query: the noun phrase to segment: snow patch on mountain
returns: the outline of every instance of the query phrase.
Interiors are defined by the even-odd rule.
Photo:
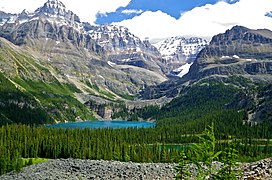
[[[14,23],[21,24],[32,21],[37,20],[42,17],[45,17],[50,23],[54,22],[53,23],[61,26],[62,25],[71,26],[75,27],[75,29],[79,31],[82,30],[83,26],[80,21],[79,17],[71,11],[66,9],[65,5],[60,1],[58,0],[48,0],[43,6],[37,9],[33,12],[29,12],[25,10],[18,14],[12,14],[0,13],[0,26],[2,26],[7,23],[11,23],[10,24]]]
[[[233,55],[233,58],[237,59],[241,58],[237,55]]]
[[[188,73],[190,69],[190,67],[191,67],[193,63],[186,63],[186,64],[175,70],[172,72],[177,72],[179,73],[175,76],[182,77]]]
[[[107,62],[109,66],[113,67],[117,64],[110,61]]]
[[[188,73],[190,68],[190,67],[195,60],[197,56],[197,55],[202,49],[208,45],[208,41],[204,39],[198,37],[184,38],[186,37],[175,36],[177,37],[172,37],[158,42],[153,45],[158,49],[161,54],[164,63],[168,66],[170,70],[169,74],[181,77]]]
[[[172,37],[159,42],[153,45],[160,51],[160,52],[163,58],[171,62],[175,61],[188,62],[192,62],[195,60],[196,56],[208,43],[208,41],[204,39],[196,37],[188,38],[187,38],[176,36],[177,37]]]
[[[33,12],[24,11],[19,14],[12,14],[0,13],[0,20],[3,27],[7,23],[14,23],[15,26],[22,27],[21,24],[27,23],[31,21],[42,21],[42,24],[49,23],[54,30],[63,28],[62,26],[68,27],[67,29],[72,29],[78,31],[80,37],[77,37],[79,43],[83,36],[87,42],[94,43],[96,48],[101,49],[105,60],[120,65],[128,65],[140,67],[159,72],[161,68],[159,59],[161,58],[160,54],[156,47],[152,46],[148,40],[143,41],[128,30],[128,28],[116,25],[92,25],[86,22],[81,22],[78,16],[71,11],[66,9],[65,5],[60,0],[49,0]],[[62,41],[61,37],[54,40],[57,46]],[[48,35],[46,40],[51,39]],[[114,66],[114,64],[109,63],[110,66]]]
[[[104,49],[113,51],[125,49],[130,50],[128,49],[137,51],[136,47],[140,47],[143,46],[142,41],[137,37],[131,33],[129,32],[128,28],[122,26],[110,25],[102,25],[100,26],[95,26],[89,31],[88,31],[91,38],[95,40],[98,44],[104,48]]]

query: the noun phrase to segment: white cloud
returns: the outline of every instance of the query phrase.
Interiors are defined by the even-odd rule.
[[[15,0],[0,0],[1,5],[0,6],[2,11],[13,13],[17,13],[21,12],[25,9],[33,11],[34,10],[40,6],[46,1],[42,0],[19,0],[21,1]]]
[[[141,38],[150,37],[150,39],[167,37],[179,35],[184,36],[197,36],[210,37],[216,34],[221,33],[235,25],[240,25],[255,29],[266,28],[272,30],[272,18],[265,16],[266,13],[272,10],[272,0],[241,0],[233,4],[229,4],[224,1],[220,1],[214,5],[208,4],[204,6],[195,8],[190,11],[181,14],[181,16],[178,20],[160,11],[154,12],[145,12],[139,16],[130,20],[126,20],[115,24],[126,26],[134,33]]]
[[[117,8],[121,7],[125,7],[132,0],[75,0],[60,0],[66,5],[67,9],[71,10],[79,16],[82,21],[94,22],[96,19],[96,14],[99,12],[103,14],[103,13],[110,12],[114,12]],[[25,9],[32,11],[33,11],[44,4],[47,0],[0,0],[0,10],[7,12],[18,13]]]
[[[127,9],[126,9],[121,12],[124,14],[140,14],[144,11],[142,10],[128,9]]]
[[[176,19],[167,14],[160,11],[154,12],[147,11],[138,16],[137,16],[130,20],[125,20],[119,23],[113,23],[115,24],[124,26],[129,28],[131,32],[143,39],[147,37],[151,39],[163,36],[167,36],[168,37],[172,35],[177,33],[176,26],[177,24]]]
[[[123,21],[115,24],[126,26],[135,34],[141,38],[149,37],[150,39],[157,38],[162,38],[179,35],[186,36],[202,36],[209,37],[219,33],[221,33],[235,25],[242,25],[253,29],[262,28],[272,29],[272,18],[263,15],[272,10],[272,0],[241,0],[233,4],[226,3],[234,0],[220,0],[217,4],[213,5],[208,4],[204,6],[195,8],[190,11],[182,13],[180,18],[176,19],[167,14],[160,11],[154,12],[148,11],[143,13],[139,10],[128,9],[121,12],[126,14],[133,13],[138,13],[142,15],[137,16],[132,19]],[[114,12],[117,8],[126,6],[132,0],[61,0],[66,6],[80,17],[82,21],[95,22],[97,13],[104,14],[108,12]],[[44,4],[47,0],[0,0],[0,10],[3,10],[7,12],[20,12],[24,9],[31,10],[33,11]]]

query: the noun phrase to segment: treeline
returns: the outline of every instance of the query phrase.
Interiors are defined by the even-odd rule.
[[[214,123],[216,135],[220,138],[230,135],[240,138],[248,137],[263,138],[268,138],[272,137],[272,122],[270,118],[265,118],[263,122],[253,123],[255,122],[248,122],[248,111],[256,108],[250,100],[251,95],[245,95],[244,91],[232,85],[225,85],[224,83],[215,81],[207,81],[203,80],[198,84],[183,90],[179,97],[176,98],[161,108],[154,106],[145,107],[141,109],[134,109],[130,115],[133,116],[141,117],[145,119],[156,119],[157,126],[169,128],[169,132],[182,132],[186,134],[200,133],[208,126]],[[245,91],[258,91],[258,93],[268,91],[259,90],[249,87]],[[236,78],[236,84],[243,84],[244,81]],[[265,113],[269,115],[269,112]],[[173,140],[177,142],[177,139]]]
[[[15,87],[16,86],[1,73],[0,74],[0,125],[3,125],[7,123],[18,123],[22,122],[22,119],[24,119],[26,124],[41,124],[46,122],[50,122],[50,123],[54,122],[50,118],[46,112],[37,102],[34,98],[34,97],[27,93],[24,93]]]
[[[162,146],[154,142],[165,142],[167,138],[167,134],[158,132],[158,129],[99,129],[95,130],[87,129],[55,129],[43,127],[32,127],[24,125],[8,125],[0,127],[0,169],[2,174],[14,169],[18,169],[22,164],[19,158],[34,158],[38,157],[55,159],[58,158],[69,158],[92,159],[118,160],[123,161],[148,162],[175,161],[178,156],[179,151],[176,148],[169,151],[161,151]],[[194,141],[190,136],[189,138],[184,139],[184,141]]]
[[[195,134],[186,134],[176,128],[164,127],[141,129],[56,129],[43,127],[32,127],[24,125],[9,125],[0,127],[0,169],[2,174],[14,169],[19,169],[23,164],[20,158],[37,158],[35,157],[55,159],[60,158],[100,159],[125,161],[144,162],[177,162],[179,159],[179,151],[186,150],[191,143],[199,141]],[[247,138],[237,140],[237,147],[241,160],[250,160],[254,157],[261,158],[272,156],[272,149],[270,140],[264,140],[260,143],[258,139]],[[217,145],[217,149],[223,149],[228,145],[227,140],[221,139]]]
[[[62,84],[56,80],[49,83],[44,82],[37,80],[38,81],[22,79],[18,77],[10,80],[0,73],[0,125],[4,125],[8,123],[17,123],[28,124],[32,125],[35,124],[39,124],[54,123],[55,120],[62,121],[69,119],[69,120],[74,121],[77,116],[83,119],[94,119],[92,111],[82,104],[74,97],[73,92],[79,92],[79,90],[74,86],[70,84]]]
[[[238,151],[240,161],[249,161],[272,156],[272,147],[270,139],[272,138],[272,122],[268,119],[261,123],[247,123],[247,111],[252,105],[246,98],[244,102],[245,106],[240,105],[236,98],[244,94],[234,86],[216,82],[204,82],[199,85],[191,87],[174,100],[160,109],[156,106],[139,109],[134,109],[128,113],[124,107],[119,115],[130,117],[132,119],[138,119],[138,117],[156,119],[157,126],[155,128],[139,129],[52,129],[44,127],[34,127],[23,125],[5,125],[0,128],[0,169],[2,174],[13,169],[17,169],[22,166],[20,158],[65,158],[98,159],[143,162],[177,162],[179,158],[179,152],[186,149],[191,143],[198,142],[197,136],[207,127],[213,123],[215,136],[219,140],[216,147],[218,150],[223,149],[227,146],[229,138],[231,136]],[[0,119],[4,118],[0,113]]]

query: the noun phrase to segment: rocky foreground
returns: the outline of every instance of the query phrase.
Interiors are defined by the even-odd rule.
[[[174,168],[177,164],[151,163],[142,163],[124,162],[110,161],[98,160],[100,161],[92,160],[86,160],[64,159],[60,159],[58,160],[54,160],[43,163],[38,164],[23,168],[21,172],[17,173],[13,172],[0,177],[1,180],[17,180],[21,179],[38,180],[44,180],[65,179],[74,180],[83,179],[81,180],[90,179],[148,179],[146,180],[153,179],[173,179],[175,175],[175,171]],[[244,171],[242,179],[259,179],[272,180],[272,158],[267,159],[263,160],[257,162],[246,164],[240,167]]]

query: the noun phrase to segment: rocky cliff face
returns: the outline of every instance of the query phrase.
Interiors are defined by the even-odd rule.
[[[94,26],[88,31],[90,35],[105,51],[108,59],[110,63],[114,63],[118,65],[130,65],[134,66],[148,69],[162,74],[159,66],[160,52],[146,40],[142,41],[128,30],[126,27],[122,27],[113,25],[102,25],[100,26]]]
[[[36,55],[44,63],[52,65],[52,68],[58,69],[61,75],[65,77],[85,93],[89,93],[107,98],[114,99],[119,96],[135,94],[148,85],[155,85],[166,80],[157,60],[161,57],[159,53],[148,41],[142,41],[138,38],[129,32],[127,28],[107,25],[103,26],[91,26],[90,24],[81,22],[78,16],[71,11],[66,9],[65,5],[58,0],[48,0],[44,5],[32,13],[25,11],[19,14],[14,14],[0,13],[0,37],[3,37],[13,43],[26,49]]]
[[[222,34],[213,37],[210,45],[205,48],[198,54],[196,62],[193,64],[189,73],[186,77],[188,79],[197,79],[212,75],[244,75],[271,74],[272,46],[272,32],[268,30],[253,30],[240,26],[236,26]]]
[[[65,5],[60,1],[58,0],[48,0],[43,6],[37,9],[34,13],[35,14],[34,17],[45,16],[49,17],[53,17],[54,16],[60,18],[58,19],[63,19],[67,23],[73,25],[77,23],[80,23],[80,18],[75,14],[71,11],[66,9]]]
[[[234,86],[242,92],[237,97],[235,102],[230,103],[232,108],[246,109],[248,116],[248,121],[260,121],[267,120],[271,121],[270,115],[271,109],[271,99],[272,97],[269,88],[271,88],[272,80],[272,32],[266,29],[258,30],[253,30],[240,26],[236,26],[222,34],[217,35],[213,37],[209,45],[199,52],[195,61],[191,67],[189,73],[180,79],[168,81],[156,86],[151,87],[141,92],[141,97],[149,99],[162,97],[165,96],[174,98],[180,95],[185,94],[189,91],[192,86],[196,86],[203,85],[215,82],[222,83],[227,86],[228,85]]]

